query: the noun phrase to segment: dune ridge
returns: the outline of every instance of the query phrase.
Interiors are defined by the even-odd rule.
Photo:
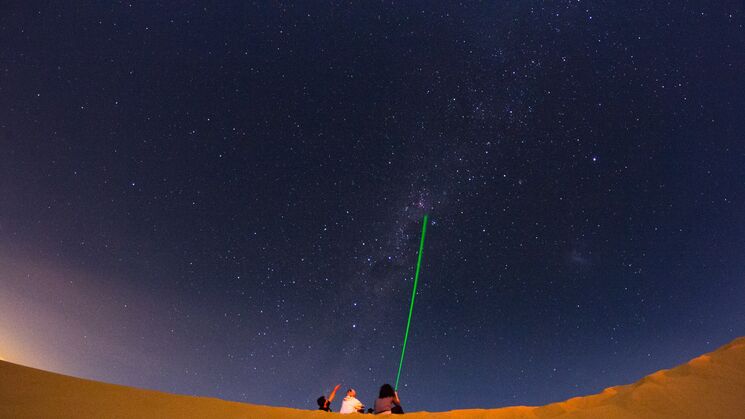
[[[709,419],[745,419],[745,337],[741,337],[718,349],[672,369],[658,371],[632,384],[611,387],[598,394],[575,398],[538,407],[517,406],[494,409],[472,409],[433,413],[418,412],[405,415],[414,418],[488,419]],[[246,404],[212,398],[178,395],[111,384],[76,378],[0,361],[0,418],[258,418],[306,418],[329,417],[326,412]]]

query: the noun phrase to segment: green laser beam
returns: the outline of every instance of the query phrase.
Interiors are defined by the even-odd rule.
[[[403,362],[408,339],[409,332],[413,310],[419,275],[421,263],[426,230],[428,217],[425,213],[423,220],[422,232],[417,263],[415,274],[414,284],[411,299],[406,329],[398,371],[394,388],[397,392]]]

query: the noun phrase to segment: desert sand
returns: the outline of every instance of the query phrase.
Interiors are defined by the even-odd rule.
[[[633,384],[608,388],[601,393],[538,407],[519,406],[496,409],[474,409],[435,413],[419,412],[405,415],[412,418],[503,419],[557,418],[562,419],[684,419],[690,418],[745,419],[745,336],[711,353],[698,357],[683,365],[654,373]],[[325,412],[253,405],[208,398],[177,395],[86,380],[44,371],[0,361],[0,418],[275,418],[316,418],[337,416]]]

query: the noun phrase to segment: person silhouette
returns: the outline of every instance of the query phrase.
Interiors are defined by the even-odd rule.
[[[340,388],[341,384],[337,384],[334,388],[327,399],[324,395],[323,395],[317,399],[317,403],[319,407],[319,410],[330,412],[331,411],[330,404],[334,400],[336,392]]]

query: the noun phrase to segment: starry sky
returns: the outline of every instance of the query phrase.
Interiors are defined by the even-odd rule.
[[[37,4],[13,1],[0,3],[0,358],[15,362],[107,382],[256,403],[314,409],[315,399],[338,383],[357,389],[361,400],[371,406],[380,384],[395,381],[411,293],[423,214],[430,216],[419,285],[399,391],[405,410],[429,410],[548,403],[636,380],[659,369],[676,365],[745,334],[745,14],[742,2],[554,1],[441,2],[425,1],[291,2],[165,1]]]

